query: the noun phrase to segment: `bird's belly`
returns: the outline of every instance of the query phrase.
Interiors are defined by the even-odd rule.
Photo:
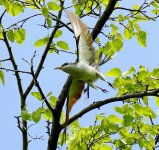
[[[71,74],[73,78],[78,79],[76,80],[81,80],[86,82],[90,81],[88,82],[94,82],[99,78],[97,74],[95,69],[94,68],[89,66],[90,67],[82,67],[72,74]]]
[[[71,76],[74,78],[78,80],[81,80],[86,82],[87,81],[93,81],[93,82],[97,80],[98,78],[99,77],[95,74],[90,73],[86,72],[84,73],[79,73],[78,75],[76,74],[75,76]]]

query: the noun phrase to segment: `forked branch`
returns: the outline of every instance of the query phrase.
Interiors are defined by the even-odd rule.
[[[133,98],[137,98],[141,97],[142,98],[146,96],[158,96],[159,94],[159,88],[157,88],[155,89],[142,92],[132,93],[126,94],[118,97],[114,97],[103,100],[99,100],[99,101],[93,103],[87,107],[85,108],[80,112],[75,115],[69,119],[68,124],[68,125],[72,123],[74,121],[90,111],[96,109],[96,108],[100,108],[101,106],[106,105],[110,103],[118,102],[122,102],[128,99]],[[63,129],[65,126],[65,124],[63,124],[62,127]]]

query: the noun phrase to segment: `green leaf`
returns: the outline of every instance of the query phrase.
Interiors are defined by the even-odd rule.
[[[50,101],[53,105],[54,107],[57,101],[57,98],[55,96],[51,96],[50,99]]]
[[[31,92],[31,95],[38,99],[38,100],[42,101],[43,100],[41,94],[38,92]]]
[[[125,126],[128,126],[132,125],[132,122],[134,118],[130,115],[125,115],[124,118],[124,122]]]
[[[153,72],[152,73],[153,76],[157,78],[159,75],[159,68],[154,68]]]
[[[13,30],[8,30],[7,32],[7,36],[10,41],[13,42],[14,42],[14,34]]]
[[[113,40],[112,43],[114,48],[119,51],[120,50],[122,49],[123,45],[123,41],[121,39],[117,38]]]
[[[116,124],[113,122],[111,122],[106,119],[105,118],[102,122],[101,127],[103,131],[107,134],[108,134],[112,131],[115,132],[119,130],[119,128],[118,124]]]
[[[157,1],[153,1],[152,5],[156,8],[159,8],[158,2]]]
[[[154,97],[155,101],[157,106],[159,107],[159,97]]]
[[[26,120],[31,120],[31,113],[26,110],[25,111],[21,111],[21,113],[22,119],[28,121]]]
[[[144,110],[143,106],[139,104],[135,104],[133,107],[136,113],[140,115],[143,115],[144,114]]]
[[[3,34],[4,33],[0,32],[0,39],[4,39]]]
[[[120,69],[118,68],[114,68],[112,69],[107,72],[106,71],[106,76],[115,77],[117,77],[121,75],[122,73]]]
[[[49,92],[46,97],[48,97],[52,95],[52,92]]]
[[[57,49],[55,45],[53,44],[52,43],[48,52],[51,54],[51,53],[55,52],[58,54],[59,54],[59,51],[55,50]],[[57,51],[58,52],[56,52],[56,51]]]
[[[107,119],[108,120],[112,123],[122,123],[122,119],[121,119],[118,117],[114,115],[109,115]]]
[[[139,31],[137,35],[136,35],[138,43],[143,47],[146,47],[146,32],[142,31]]]
[[[25,29],[18,29],[20,30],[15,30],[14,33],[14,37],[16,41],[18,44],[22,44],[24,41],[26,37]]]
[[[98,37],[96,37],[95,41],[98,43],[100,43],[100,38]]]
[[[48,27],[51,27],[52,25],[52,19],[48,18],[46,20]]]
[[[136,23],[135,22],[134,26],[138,32],[141,31],[140,26]]]
[[[144,145],[145,141],[144,139],[140,138],[138,141],[140,149],[142,149]]]
[[[105,117],[104,114],[96,114],[96,119],[102,121],[103,121]]]
[[[145,105],[148,105],[148,102],[149,100],[147,96],[143,97],[142,99]]]
[[[113,24],[109,25],[112,27],[112,35],[116,34],[117,30],[118,32],[118,27]]]
[[[0,79],[3,85],[5,84],[4,73],[1,69],[0,71]]]
[[[0,39],[4,39],[3,34],[3,27],[4,26],[0,25]]]
[[[133,68],[132,66],[130,69],[122,74],[124,76],[126,76],[134,72],[135,70],[134,66]]]
[[[6,3],[5,7],[7,11],[8,11],[10,15],[15,16],[17,16],[19,13],[25,11],[23,9],[23,5],[21,5],[18,3],[10,3],[9,1],[8,6]]]
[[[124,18],[122,14],[119,14],[118,17],[118,21],[121,22],[125,19]]]
[[[130,32],[126,27],[124,30],[124,37],[129,40],[132,39],[132,32]]]
[[[38,111],[34,111],[32,114],[32,120],[36,123],[38,123],[40,121],[41,117],[41,112],[37,110]]]
[[[112,150],[112,147],[109,146],[105,144],[106,145],[104,145],[99,149],[102,150]]]
[[[154,13],[155,15],[159,14],[159,9],[155,9],[150,12]]]
[[[61,8],[57,3],[53,2],[48,2],[48,8],[51,10],[55,11],[59,11]]]
[[[49,11],[47,7],[45,6],[44,5],[41,9],[41,12],[43,16],[48,17],[49,13]]]
[[[48,120],[52,120],[52,112],[48,109],[47,108],[43,114],[43,117]]]
[[[62,31],[61,30],[57,30],[54,36],[54,38],[57,38],[62,36]],[[66,42],[66,44],[67,44],[67,43]]]
[[[64,49],[65,50],[69,50],[69,45],[64,41],[58,41],[57,44],[58,47]]]
[[[135,4],[134,3],[133,7],[135,10],[139,10],[140,8],[140,6]]]
[[[125,140],[121,139],[120,140],[125,146],[127,144]]]
[[[34,44],[35,47],[41,47],[47,44],[49,38],[47,37],[46,37],[42,39],[38,39]]]
[[[156,115],[149,106],[145,106],[147,107],[144,107],[144,116],[149,117],[150,115],[153,119],[156,118]]]
[[[115,109],[114,107],[115,111],[121,114],[123,114],[123,109],[119,107],[115,107]]]

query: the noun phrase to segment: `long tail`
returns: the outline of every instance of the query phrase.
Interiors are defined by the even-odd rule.
[[[78,100],[81,96],[82,93],[84,89],[85,82],[83,81],[81,81],[73,79],[72,82],[71,87],[70,85],[69,96],[67,100],[66,110],[66,114],[65,125],[63,133],[62,146],[63,144],[66,140],[67,124],[68,126],[69,120],[69,114],[73,106]]]

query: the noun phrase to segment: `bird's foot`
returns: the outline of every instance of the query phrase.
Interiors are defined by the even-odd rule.
[[[107,82],[109,86],[116,90],[116,89],[113,84],[114,83]]]
[[[104,93],[107,93],[109,91],[98,86],[95,86],[99,89]]]

